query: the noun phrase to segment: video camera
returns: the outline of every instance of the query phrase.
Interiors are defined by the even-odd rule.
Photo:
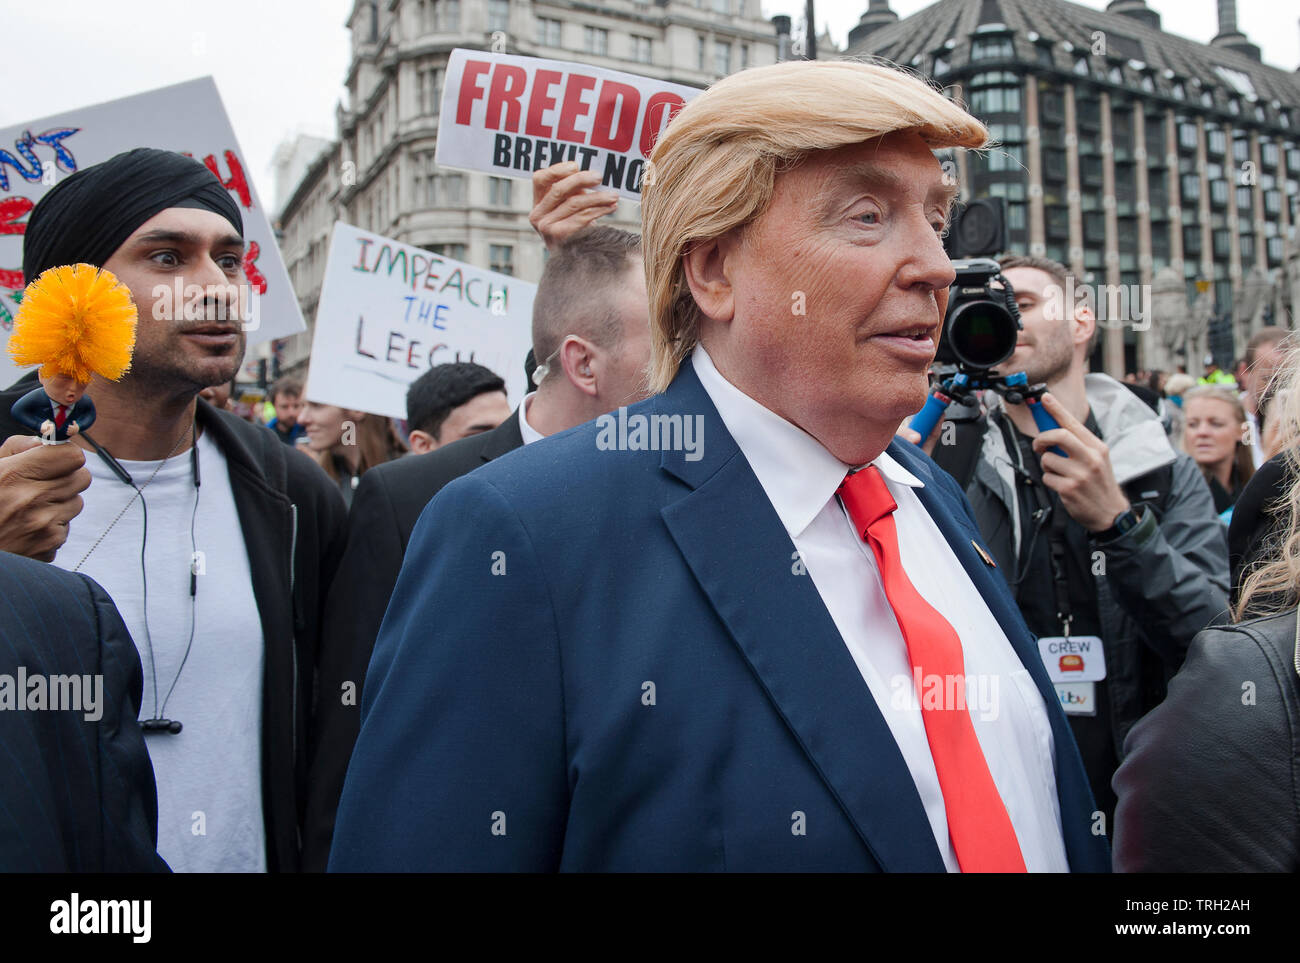
[[[952,260],[956,272],[936,352],[934,373],[938,376],[938,386],[921,411],[911,419],[910,426],[926,440],[952,401],[970,405],[976,390],[992,388],[1010,402],[1028,404],[1036,425],[1042,432],[1059,426],[1040,404],[1046,385],[1029,386],[1025,372],[999,376],[994,370],[1014,354],[1021,324],[1013,287],[1001,272],[998,262],[985,258]],[[1055,453],[1065,454],[1054,446]]]

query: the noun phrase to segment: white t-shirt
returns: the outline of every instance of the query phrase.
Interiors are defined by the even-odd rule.
[[[224,455],[206,433],[198,442],[200,486],[196,493],[189,450],[171,457],[138,497],[93,451],[85,459],[93,481],[83,497],[85,504],[53,564],[72,571],[128,503],[132,504],[78,569],[102,585],[117,606],[135,642],[144,669],[140,720],[159,717],[182,722],[182,732],[146,734],[158,791],[158,851],[175,872],[263,872],[266,868],[261,769],[261,740],[264,640],[250,575],[249,562]],[[144,486],[160,462],[120,461],[138,488]],[[146,510],[147,505],[147,623],[141,557]],[[200,552],[195,596],[190,594],[192,550]]]

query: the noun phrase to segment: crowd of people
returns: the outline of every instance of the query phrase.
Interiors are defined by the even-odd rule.
[[[0,594],[13,616],[0,621],[0,675],[98,671],[107,692],[97,714],[0,712],[0,740],[17,775],[0,786],[0,870],[238,871],[565,870],[1203,871],[1300,869],[1300,828],[1292,798],[1300,723],[1300,389],[1300,358],[1282,327],[1255,334],[1234,377],[1143,372],[1119,380],[1087,370],[1099,329],[1086,289],[1050,259],[1010,255],[999,262],[1022,323],[1007,371],[1024,371],[1057,427],[1042,430],[1026,405],[988,390],[920,438],[907,423],[925,400],[954,271],[941,240],[955,195],[932,151],[985,145],[985,126],[922,82],[877,64],[793,61],[732,74],[686,105],[655,144],[639,236],[596,222],[613,208],[596,175],[568,162],[535,173],[532,223],[550,250],[533,306],[527,394],[511,409],[503,376],[471,361],[435,366],[410,384],[404,421],[321,403],[290,376],[271,385],[272,420],[233,414],[228,389],[243,358],[245,332],[225,318],[220,291],[236,296],[243,228],[238,207],[202,163],[144,147],[66,177],[30,213],[24,241],[24,276],[67,262],[104,266],[129,287],[140,313],[133,367],[122,380],[91,383],[98,420],[70,444],[42,445],[8,415],[35,375],[0,394]],[[184,322],[155,301],[176,276],[208,293]],[[653,445],[625,429],[609,443],[612,415],[649,424]],[[155,185],[149,192],[115,191],[124,178]]]

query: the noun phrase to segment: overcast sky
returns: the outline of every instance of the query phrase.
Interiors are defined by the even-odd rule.
[[[6,48],[0,63],[0,128],[209,74],[214,76],[263,203],[272,204],[271,160],[277,144],[299,132],[333,137],[335,105],[343,95],[342,81],[349,62],[349,36],[343,25],[353,0],[224,0],[220,3],[177,3],[171,0],[55,0],[33,3],[3,0]],[[1262,48],[1265,62],[1290,71],[1300,65],[1300,31],[1295,0],[1237,0],[1239,27]],[[1164,25],[1205,43],[1217,32],[1216,0],[1147,0],[1164,17]],[[841,46],[867,5],[867,0],[817,0],[817,18]],[[765,16],[788,12],[798,23],[804,12],[803,0],[764,0]],[[892,0],[891,7],[903,17],[930,5],[926,0]],[[1081,0],[1085,5],[1103,9],[1107,0]]]

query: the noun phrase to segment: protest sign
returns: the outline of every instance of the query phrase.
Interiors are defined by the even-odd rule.
[[[522,364],[531,345],[531,315],[536,285],[460,262],[339,222],[334,226],[316,320],[306,400],[405,419],[408,384],[435,365],[457,361],[475,361],[505,379],[511,403],[517,405],[525,392]]]
[[[21,273],[21,247],[28,214],[43,194],[68,175],[136,147],[153,147],[186,153],[205,163],[230,191],[242,213],[246,243],[244,266],[250,297],[246,300],[251,315],[246,325],[250,345],[288,336],[306,328],[264,208],[243,166],[242,155],[212,77],[207,77],[21,124],[0,130],[0,387],[10,384],[21,374],[4,350],[25,281]]]
[[[528,179],[533,171],[563,161],[577,161],[583,169],[602,173],[602,187],[615,189],[623,197],[639,200],[646,162],[656,139],[684,103],[700,92],[695,88],[576,63],[458,49],[450,54],[442,100],[435,161],[440,166]]]

